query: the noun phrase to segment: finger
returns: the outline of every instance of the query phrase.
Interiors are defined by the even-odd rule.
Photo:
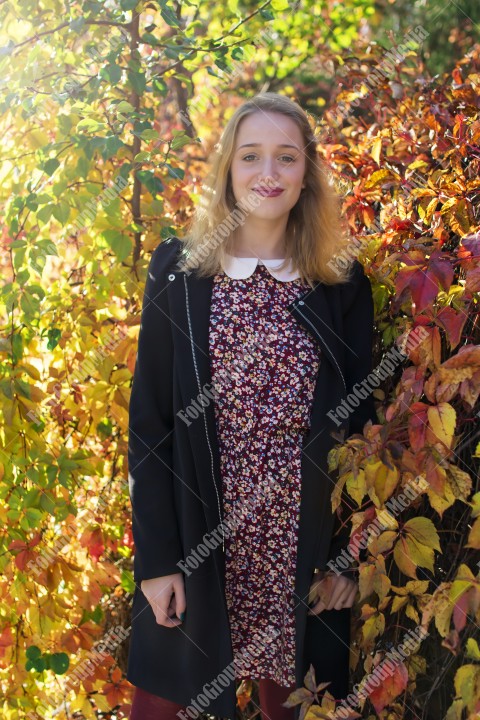
[[[350,580],[348,580],[344,591],[337,601],[334,605],[334,609],[341,609],[345,607],[351,607],[355,598],[358,589],[356,584]]]
[[[185,586],[183,578],[179,578],[174,581],[173,585],[175,596],[175,605],[176,615],[180,618],[181,614],[186,611],[186,607]]]
[[[172,591],[172,593],[168,607],[167,612],[170,617],[176,613],[176,597],[174,593]]]
[[[169,615],[169,612],[165,613],[162,609],[154,613],[158,624],[163,625],[167,627],[172,627],[181,624],[181,622],[174,614],[171,618]]]
[[[343,602],[347,597],[350,593],[350,588],[348,583],[345,578],[338,577],[336,580],[331,594],[329,600],[326,605],[327,609],[329,610],[334,608],[338,602]]]
[[[174,601],[172,586],[168,586],[158,594],[149,598],[148,599],[153,610],[157,623],[169,627],[175,626],[180,624],[180,620],[174,617],[175,615],[175,609],[173,605]]]
[[[328,609],[329,604],[331,600],[334,589],[334,585],[329,581],[325,580],[321,587],[319,588],[319,592],[318,597],[323,603],[326,609]]]
[[[325,611],[325,604],[322,600],[318,600],[318,602],[309,610],[307,614],[310,615],[315,615],[320,614],[324,609]]]
[[[321,612],[325,609],[328,602],[330,598],[331,592],[331,584],[326,578],[316,585],[316,595],[313,600],[314,604],[311,610],[308,614],[317,614]]]
[[[335,609],[349,608],[352,607],[356,597],[358,589],[357,585],[355,584],[346,598],[340,606],[340,607],[335,606]]]

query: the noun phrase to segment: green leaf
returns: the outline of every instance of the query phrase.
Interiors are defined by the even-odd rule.
[[[51,158],[45,162],[42,168],[43,170],[47,175],[52,176],[53,174],[60,165],[60,163],[57,158]]]
[[[144,73],[136,72],[129,70],[127,72],[128,82],[131,86],[137,95],[142,95],[146,87],[146,77]]]
[[[103,149],[101,152],[103,159],[106,160],[115,155],[119,149],[125,145],[116,135],[112,135],[107,138]]]
[[[136,154],[134,158],[136,162],[146,161],[150,159],[152,154],[146,151],[142,151],[142,152]]]
[[[43,510],[53,516],[55,515],[55,503],[51,496],[46,494],[45,492],[42,492],[40,498],[40,505]]]
[[[274,16],[272,12],[267,8],[262,8],[260,11],[260,15],[267,20],[273,20],[274,18]]]
[[[140,134],[140,136],[143,140],[147,141],[159,139],[159,132],[150,128],[149,129],[143,130]]]
[[[123,569],[121,576],[121,585],[123,589],[127,592],[133,593],[135,589],[135,584],[134,580],[133,575],[130,571]]]
[[[65,653],[62,652],[58,653],[54,653],[50,656],[49,660],[49,664],[54,673],[58,675],[63,674],[66,672],[69,666],[69,656]]]
[[[27,508],[25,514],[27,519],[28,525],[32,528],[36,528],[40,522],[43,517],[43,512],[36,508]]]
[[[121,67],[115,64],[109,64],[109,65],[102,67],[99,74],[103,78],[107,80],[112,84],[115,85],[119,83],[121,79],[122,73]]]
[[[166,83],[161,79],[157,78],[153,80],[153,85],[154,91],[155,91],[162,96],[166,96],[168,92],[168,87]]]
[[[44,223],[48,223],[51,217],[54,205],[50,204],[39,209],[36,214],[37,219]]]
[[[102,234],[107,243],[114,252],[120,261],[124,260],[129,256],[132,251],[133,244],[129,236],[116,230],[105,230]]]
[[[47,349],[50,351],[54,349],[57,345],[62,335],[61,330],[57,328],[49,328],[47,334],[48,340],[47,345]]]
[[[136,174],[138,178],[154,197],[159,193],[160,193],[164,190],[164,186],[159,178],[155,176],[153,172],[148,170],[144,170],[142,171],[138,171]]]
[[[168,25],[172,27],[180,27],[180,24],[177,18],[172,9],[168,7],[162,3],[163,6],[161,10],[161,14],[163,18]]]
[[[167,169],[168,175],[176,179],[178,179],[182,180],[185,176],[185,172],[183,168],[178,167],[174,167],[167,163],[166,165]]]
[[[62,224],[63,224],[67,221],[70,214],[70,207],[67,203],[63,201],[53,206],[52,213],[55,218]]]
[[[135,111],[135,107],[128,102],[123,100],[116,104],[115,107],[115,112],[123,114],[128,116],[132,115]]]
[[[179,149],[186,145],[191,143],[192,139],[182,131],[177,130],[173,130],[174,139],[172,140],[171,147],[174,151],[175,150]]]
[[[26,657],[31,660],[33,660],[38,659],[43,654],[38,646],[31,646],[27,648],[26,653]]]
[[[28,508],[29,507],[37,506],[43,494],[38,488],[31,488],[27,493],[24,499],[24,506]]]
[[[27,670],[34,670],[38,672],[42,672],[46,669],[47,665],[46,661],[42,657],[34,660],[28,660],[25,665]]]
[[[90,161],[82,154],[78,159],[76,169],[78,175],[83,178],[87,177],[90,167]]]
[[[94,119],[95,118],[84,118],[77,124],[76,129],[79,130],[83,130],[89,133],[95,133],[102,130],[105,130],[107,127],[104,123]]]

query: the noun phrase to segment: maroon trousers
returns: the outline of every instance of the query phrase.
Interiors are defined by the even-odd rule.
[[[177,713],[181,710],[185,710],[185,706],[167,700],[136,687],[134,693],[130,716],[130,720],[179,720]],[[271,679],[262,679],[257,681],[259,689],[259,696],[262,720],[294,720],[294,708],[286,708],[281,705],[295,689],[295,685],[288,688],[279,685]]]

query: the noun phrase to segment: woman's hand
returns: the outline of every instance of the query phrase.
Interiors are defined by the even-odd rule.
[[[142,581],[140,587],[151,606],[158,624],[168,627],[174,627],[181,624],[182,620],[178,619],[186,609],[186,604],[183,573],[172,574]]]
[[[314,575],[310,588],[308,600],[309,604],[315,603],[307,613],[309,615],[318,614],[324,610],[338,609],[352,607],[354,601],[358,590],[358,584],[353,580],[343,575],[338,575],[334,572],[322,571],[317,571]]]

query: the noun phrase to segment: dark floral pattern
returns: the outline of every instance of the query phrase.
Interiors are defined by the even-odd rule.
[[[303,440],[310,426],[311,407],[321,352],[316,341],[287,310],[286,306],[308,291],[310,287],[298,279],[283,282],[273,277],[260,262],[247,279],[233,279],[222,272],[214,277],[210,321],[210,363],[215,396],[215,414],[221,461],[224,517],[235,518],[237,528],[225,540],[226,562],[226,593],[237,677],[269,678],[286,687],[295,684],[295,644],[294,595],[301,482],[301,457]]]

